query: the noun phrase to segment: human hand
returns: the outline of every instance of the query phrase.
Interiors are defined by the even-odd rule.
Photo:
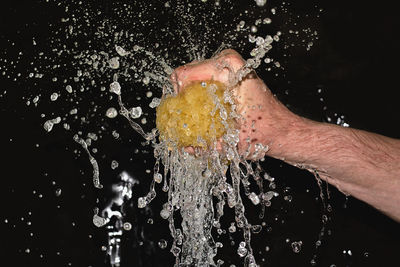
[[[400,221],[399,205],[400,201],[399,194],[400,187],[399,176],[400,141],[395,139],[359,130],[309,120],[296,115],[288,110],[282,103],[277,100],[261,79],[253,72],[249,73],[241,82],[231,88],[229,86],[233,76],[244,66],[245,62],[235,50],[225,50],[213,58],[199,62],[193,62],[176,69],[171,77],[175,90],[179,93],[188,83],[205,80],[217,80],[228,85],[228,89],[232,89],[236,104],[236,111],[241,115],[237,122],[237,129],[240,130],[238,147],[242,157],[249,159],[255,159],[253,152],[257,143],[269,147],[267,155],[283,160],[292,165],[306,169],[346,193],[366,202],[396,220]]]
[[[258,143],[269,149],[272,156],[278,149],[272,145],[284,134],[290,122],[297,116],[292,113],[282,104],[277,100],[262,80],[258,77],[254,71],[245,76],[239,83],[235,84],[237,73],[246,63],[242,57],[235,51],[231,49],[226,49],[214,57],[203,61],[195,61],[175,69],[171,77],[172,83],[176,92],[182,92],[187,85],[193,82],[199,81],[214,80],[219,81],[227,85],[228,89],[232,91],[236,103],[236,112],[241,116],[236,122],[239,132],[239,144],[238,142],[239,153],[245,157],[251,159]],[[256,158],[264,156],[264,152],[262,155],[255,155]],[[188,148],[187,151],[192,152],[194,148]]]

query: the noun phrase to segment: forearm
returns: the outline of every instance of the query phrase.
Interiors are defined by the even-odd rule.
[[[343,192],[351,195],[371,205],[400,222],[400,141],[398,140],[359,130],[323,123],[314,122],[294,115],[286,125],[284,131],[270,143],[270,156],[281,159],[293,165],[304,168],[312,172],[317,172],[321,178],[333,185]]]

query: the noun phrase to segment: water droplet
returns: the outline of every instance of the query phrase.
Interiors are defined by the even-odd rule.
[[[119,133],[118,132],[114,130],[112,133],[112,136],[116,139],[120,138],[119,137]]]
[[[31,101],[35,104],[38,102],[39,98],[39,96],[35,96],[35,98]]]
[[[134,119],[135,119],[139,118],[142,114],[142,110],[140,106],[132,108],[130,112],[130,116]]]
[[[257,5],[257,6],[261,7],[265,5],[267,1],[268,0],[255,0],[255,1]]]
[[[161,183],[162,181],[162,175],[159,173],[155,173],[153,179],[154,177],[154,181],[157,183]]]
[[[285,197],[284,195],[284,200],[288,202],[291,202],[292,200],[292,196],[290,195],[286,195]]]
[[[269,191],[263,194],[262,195],[262,199],[265,201],[269,201],[274,197],[274,193],[273,191]]]
[[[294,241],[296,242],[292,242],[291,245],[292,249],[294,253],[299,253],[301,251],[302,245],[302,241]]]
[[[144,85],[148,85],[150,82],[150,77],[146,76],[147,77],[144,77],[142,81]],[[151,94],[152,96],[152,93]]]
[[[161,249],[165,249],[167,246],[167,241],[163,239],[160,239],[159,243],[158,241],[158,245]]]
[[[71,85],[67,85],[66,88],[65,88],[68,93],[72,93],[73,92],[72,87]]]
[[[253,192],[252,193],[251,192],[249,196],[248,196],[250,200],[251,200],[254,205],[258,205],[260,202],[260,200],[258,196]]]
[[[121,87],[119,83],[120,82],[115,81],[111,83],[110,86],[110,92],[114,93],[118,95],[122,94],[121,93]]]
[[[253,233],[257,233],[256,234],[261,232],[262,230],[262,226],[260,225],[253,225],[251,230],[252,230]]]
[[[108,109],[107,108],[106,115],[108,118],[114,118],[118,115],[118,111],[113,107],[112,107]]]
[[[116,46],[115,48],[117,53],[121,56],[123,56],[121,57],[131,54],[125,50],[125,49],[120,46]]]
[[[236,232],[236,228],[234,224],[235,223],[231,223],[231,225],[228,229],[229,232],[232,233]]]
[[[124,230],[129,231],[132,229],[132,224],[128,222],[125,222],[123,225]]]
[[[178,257],[181,251],[182,250],[178,247],[174,246],[171,250],[172,254],[176,257]]]
[[[150,108],[155,108],[160,105],[161,99],[159,98],[153,98],[150,104],[149,105]]]
[[[95,226],[100,227],[101,227],[108,223],[108,220],[105,218],[101,217],[96,214],[93,217],[93,222]]]
[[[53,93],[53,95],[52,93],[50,97],[51,101],[56,101],[57,100],[59,96],[58,93]]]
[[[116,160],[112,160],[111,165],[111,169],[113,169],[113,170],[117,168],[119,165],[119,164]]]
[[[250,267],[257,267],[257,265],[253,255],[251,254],[250,254],[246,256],[244,265]]]
[[[51,120],[49,120],[45,122],[43,126],[46,131],[49,132],[52,130],[54,124],[53,123]]]
[[[245,247],[245,242],[241,241],[243,242],[240,242],[239,247],[237,251],[238,255],[241,257],[245,257],[247,253],[247,249]]]
[[[144,197],[139,197],[138,200],[138,208],[144,208],[147,204],[146,198]]]
[[[170,215],[170,212],[166,209],[162,209],[160,212],[160,216],[164,219],[168,219]]]
[[[61,195],[62,191],[59,187],[57,190],[56,188],[55,195],[58,197]]]
[[[269,18],[264,18],[263,20],[263,24],[269,24],[273,21]]]
[[[119,57],[114,57],[110,59],[109,62],[109,66],[113,69],[118,69],[120,66]]]

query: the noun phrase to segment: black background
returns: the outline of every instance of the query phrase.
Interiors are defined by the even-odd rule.
[[[13,82],[2,77],[1,84],[2,91],[7,89],[7,95],[0,100],[1,116],[1,193],[3,206],[1,214],[1,242],[5,248],[1,250],[3,260],[13,266],[107,266],[107,257],[100,247],[107,243],[104,229],[97,229],[91,222],[96,199],[103,197],[92,187],[90,179],[91,168],[85,156],[77,158],[72,150],[81,148],[60,130],[49,136],[42,130],[42,120],[27,107],[21,97],[29,89],[29,85]],[[316,26],[319,38],[309,52],[295,48],[289,52],[293,55],[285,60],[285,74],[275,78],[266,74],[262,76],[281,100],[297,113],[319,121],[326,120],[326,116],[335,117],[334,113],[344,115],[350,126],[378,133],[400,139],[400,123],[398,99],[398,18],[394,2],[334,1],[325,1],[319,4],[323,10]],[[351,197],[347,199],[331,186],[331,203],[333,210],[328,227],[331,234],[325,237],[320,248],[316,250],[314,245],[320,231],[321,201],[318,197],[319,189],[312,175],[268,158],[263,165],[268,172],[277,179],[278,191],[283,192],[288,186],[293,197],[291,204],[279,199],[268,211],[265,220],[273,231],[252,236],[256,257],[262,266],[309,266],[312,255],[317,254],[317,266],[396,266],[400,233],[398,224],[369,206]],[[135,208],[137,198],[147,193],[150,174],[145,173],[144,169],[152,169],[151,154],[144,154],[134,159],[135,165],[129,162],[133,149],[140,146],[140,142],[135,140],[105,144],[107,153],[143,183],[135,187],[133,200],[127,217],[135,228],[125,234],[123,252],[123,266],[173,266],[173,257],[168,251],[171,243],[167,223],[159,218],[158,214],[165,197],[160,191],[151,209],[139,210]],[[10,49],[7,40],[15,39],[23,43],[30,30],[36,31],[42,29],[44,35],[52,33],[46,32],[46,21],[53,21],[59,11],[55,4],[43,5],[33,1],[8,2],[1,7],[0,30],[2,49]],[[236,254],[237,245],[230,247],[228,238],[220,237],[224,245],[220,257],[226,261],[225,267],[232,263],[241,264]],[[295,254],[290,247],[290,242],[299,240],[303,242],[302,252]],[[161,250],[156,244],[160,238],[168,240],[168,249]],[[104,170],[103,177],[116,177],[118,172]],[[250,206],[247,214],[249,218],[257,217],[257,211]],[[307,12],[301,3],[296,3],[299,12]],[[57,188],[63,189],[60,198],[54,193]],[[154,219],[154,224],[147,223],[149,218]],[[270,251],[265,251],[266,246],[270,246]]]

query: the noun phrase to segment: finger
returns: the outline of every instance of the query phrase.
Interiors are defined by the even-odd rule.
[[[186,65],[185,68],[178,72],[178,76],[177,76],[179,84],[184,88],[185,87],[189,84],[194,82],[199,81],[213,80],[217,70],[216,69],[210,61],[211,60],[207,60],[190,65]]]
[[[174,92],[177,94],[180,92],[180,87],[181,87],[179,83],[179,77],[183,67],[179,67],[175,69],[170,76],[171,83],[173,87]]]
[[[224,142],[222,137],[221,136],[218,140],[217,145],[216,143],[216,148],[218,152],[221,152],[223,148],[223,142]]]
[[[212,79],[212,75],[213,71],[207,61],[201,62],[193,62],[183,66],[176,68],[171,75],[170,79],[173,86],[175,93],[179,93],[189,84],[195,81],[209,80]]]
[[[225,49],[220,52],[217,56],[217,57],[222,56],[231,55],[229,54],[234,55],[238,55],[240,54],[236,51],[230,48],[226,49]]]
[[[231,49],[229,49],[221,52],[221,53],[216,59],[217,64],[218,64],[223,67],[228,69],[232,72],[235,73],[245,64],[245,60],[235,51]]]
[[[185,146],[184,151],[192,155],[194,155],[195,151],[193,146],[189,146],[187,147],[186,148]]]

